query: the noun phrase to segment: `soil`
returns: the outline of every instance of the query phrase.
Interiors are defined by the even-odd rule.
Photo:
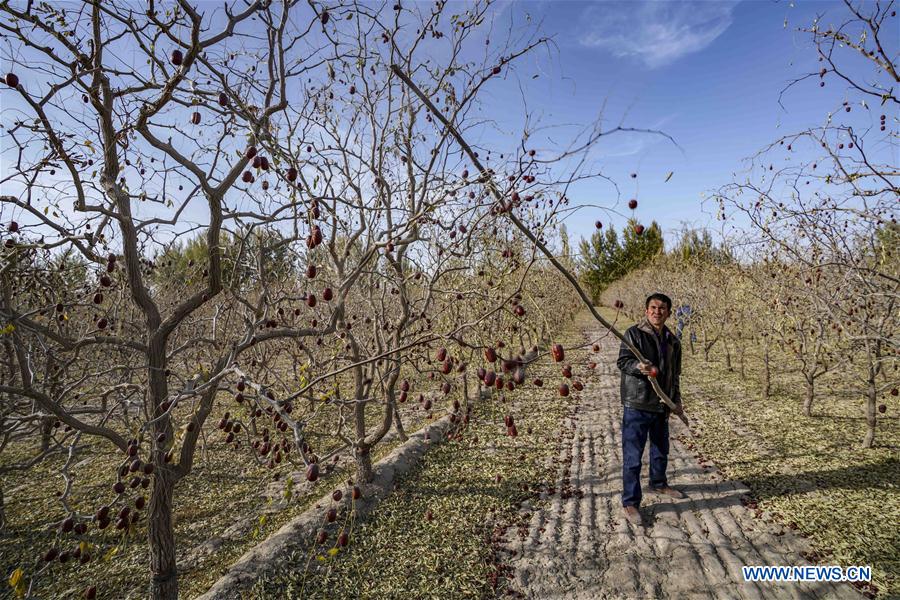
[[[802,554],[810,550],[808,542],[788,529],[755,517],[746,506],[750,490],[741,482],[727,480],[711,465],[702,462],[689,450],[691,433],[678,419],[671,417],[668,483],[688,496],[680,501],[647,490],[647,453],[643,459],[642,480],[645,491],[640,509],[644,525],[638,526],[626,522],[621,509],[622,472],[621,433],[622,406],[619,397],[620,374],[615,365],[619,342],[607,335],[601,343],[598,365],[565,422],[561,451],[555,462],[559,472],[555,486],[548,489],[546,507],[534,512],[527,503],[521,510],[522,522],[508,529],[501,543],[510,572],[510,589],[519,597],[541,599],[566,598],[590,600],[628,598],[728,599],[801,598],[864,598],[848,583],[744,582],[741,567],[755,565],[808,565]],[[602,332],[593,326],[584,332],[586,341],[599,338]]]

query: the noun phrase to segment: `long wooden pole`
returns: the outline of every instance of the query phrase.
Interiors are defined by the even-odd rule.
[[[616,328],[599,314],[576,279],[553,255],[547,248],[515,215],[510,204],[510,209],[505,211],[511,221],[547,258],[571,284],[596,320],[620,340],[635,356],[640,362],[650,363],[634,345],[629,342]],[[447,129],[467,155],[480,174],[480,178],[496,201],[502,205],[505,203],[492,174],[485,169],[472,149],[459,132],[430,100],[395,63],[391,69],[419,98],[431,112]],[[649,377],[651,385],[663,403],[673,411],[677,411],[677,407],[663,390],[655,378]],[[688,419],[683,412],[678,415],[685,425],[688,425]]]

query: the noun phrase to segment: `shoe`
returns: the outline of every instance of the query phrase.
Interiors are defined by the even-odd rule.
[[[623,509],[623,513],[627,521],[635,526],[639,526],[643,524],[642,518],[636,506],[624,506]]]
[[[665,495],[670,497],[674,499],[682,499],[686,498],[686,495],[680,491],[674,488],[666,486],[661,488],[652,488],[655,493]]]

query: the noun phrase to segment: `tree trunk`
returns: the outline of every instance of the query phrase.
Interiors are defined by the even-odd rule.
[[[803,407],[803,412],[805,416],[810,417],[812,414],[812,409],[814,398],[814,392],[815,376],[807,374],[806,377],[806,383],[807,381],[805,399]]]
[[[863,448],[869,449],[873,448],[874,444],[876,429],[876,404],[877,400],[876,373],[874,369],[870,364],[869,375],[867,382],[866,415],[867,430],[863,442]]]
[[[712,348],[715,344],[716,340],[709,341],[708,335],[704,332],[702,342],[704,353],[704,361],[709,363],[710,357],[710,352]]]
[[[766,342],[764,349],[764,361],[763,384],[763,393],[764,399],[769,400],[771,393],[771,370],[769,350],[768,342]]]
[[[469,401],[468,384],[468,371],[463,374],[463,397],[464,401],[462,407],[463,410],[467,410],[470,400]]]
[[[746,380],[745,363],[744,357],[745,353],[744,345],[740,345],[738,350],[739,362],[740,367],[739,368],[741,380]]]
[[[370,450],[367,448],[362,449],[358,448],[355,453],[355,458],[357,469],[357,480],[360,482],[367,483],[372,481],[374,477]]]
[[[695,352],[694,340],[693,335],[688,335],[690,352],[692,356],[695,355],[696,350]]]
[[[46,452],[50,446],[52,430],[54,418],[49,416],[45,416],[41,418],[41,451]]]
[[[405,442],[409,439],[407,434],[406,434],[399,414],[399,410],[395,402],[393,409],[393,420],[394,426],[398,434],[399,439],[403,442]]]
[[[725,366],[728,371],[733,371],[731,353],[728,343],[724,343],[725,355]]]
[[[150,497],[148,517],[148,537],[150,553],[151,573],[150,596],[151,600],[175,600],[178,596],[178,584],[175,553],[175,542],[172,518],[173,497],[175,478],[171,470],[164,466],[157,469],[153,479],[153,489]]]

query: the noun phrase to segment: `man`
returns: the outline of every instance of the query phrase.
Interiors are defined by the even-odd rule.
[[[691,309],[690,305],[684,304],[675,310],[675,316],[677,320],[675,335],[680,341],[682,338],[684,328],[689,324],[691,315]]]
[[[650,362],[642,363],[625,344],[621,345],[617,365],[621,372],[621,399],[623,403],[622,441],[623,471],[623,485],[622,504],[626,519],[637,526],[641,524],[639,508],[642,497],[640,483],[641,460],[649,436],[650,442],[649,480],[651,489],[658,493],[677,499],[686,497],[681,492],[668,486],[666,475],[669,440],[668,418],[671,411],[659,398],[648,379],[655,364],[658,370],[656,377],[658,383],[677,407],[676,414],[682,414],[680,390],[681,356],[681,343],[664,324],[671,313],[672,300],[662,293],[654,293],[645,300],[645,319],[626,330],[624,336]]]

